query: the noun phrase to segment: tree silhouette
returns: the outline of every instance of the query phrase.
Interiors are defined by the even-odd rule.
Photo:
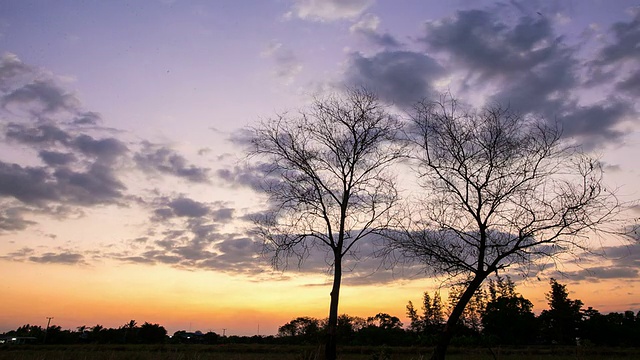
[[[278,328],[278,336],[283,337],[296,337],[303,342],[313,343],[317,342],[321,327],[319,319],[308,317],[299,317]]]
[[[167,333],[166,329],[162,326],[158,324],[153,324],[146,322],[142,326],[141,324],[138,334],[138,336],[141,342],[145,344],[160,343],[164,342]]]
[[[130,342],[134,342],[135,336],[136,335],[137,323],[135,320],[130,320],[129,322],[125,324],[122,328],[124,331],[123,338],[123,342],[125,343]]]
[[[543,310],[539,317],[543,327],[542,331],[547,340],[555,343],[564,344],[575,344],[579,328],[582,318],[581,308],[583,304],[581,300],[572,300],[568,298],[568,293],[566,289],[566,285],[560,284],[553,278],[550,280],[551,290],[546,296],[549,306],[549,310]]]
[[[268,194],[272,210],[263,218],[257,219],[257,233],[264,242],[265,250],[270,253],[275,267],[286,267],[287,261],[293,255],[301,264],[313,248],[320,248],[326,250],[333,275],[325,353],[326,359],[336,360],[338,307],[344,258],[356,250],[356,243],[369,235],[381,232],[388,227],[390,212],[398,198],[393,176],[388,172],[389,166],[402,155],[393,142],[402,125],[390,115],[374,94],[362,89],[351,89],[344,94],[315,99],[311,107],[297,116],[285,114],[263,122],[252,130],[250,155],[261,159],[268,170],[263,189]]]
[[[415,107],[411,137],[416,149],[415,158],[425,196],[418,211],[413,211],[403,220],[401,233],[391,232],[390,252],[410,261],[420,261],[433,273],[446,275],[449,280],[464,285],[464,290],[452,310],[432,358],[443,360],[455,326],[467,305],[488,275],[518,264],[525,275],[529,266],[545,256],[557,261],[560,253],[589,250],[583,238],[592,231],[607,231],[622,209],[614,194],[603,186],[601,163],[562,143],[559,129],[531,116],[523,116],[498,105],[476,111],[463,109],[452,97],[443,96],[438,102],[422,102]]]
[[[424,292],[422,304],[422,314],[420,316],[410,300],[407,306],[407,316],[411,321],[410,330],[421,335],[432,335],[438,333],[441,329],[444,322],[444,314],[442,301],[439,292],[435,291],[432,299],[428,292]]]
[[[495,337],[500,344],[516,345],[531,344],[536,341],[537,325],[535,315],[532,310],[533,304],[515,291],[515,285],[510,278],[496,277],[498,279],[489,281],[489,300],[482,316],[483,334],[490,337]]]

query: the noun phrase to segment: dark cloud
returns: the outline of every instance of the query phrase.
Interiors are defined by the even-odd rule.
[[[123,197],[123,192],[126,188],[124,184],[117,178],[110,167],[95,163],[87,171],[79,172],[73,171],[67,168],[60,168],[54,172],[54,177],[57,182],[55,186],[61,200],[81,205],[88,205],[114,203],[119,199]]]
[[[524,8],[517,19],[505,16],[506,10],[504,6],[495,8],[458,11],[451,17],[428,22],[421,40],[442,62],[447,62],[448,72],[462,74],[463,81],[458,96],[472,95],[479,91],[485,91],[489,95],[489,101],[502,104],[522,113],[532,113],[552,121],[560,121],[564,135],[573,137],[588,147],[592,147],[616,140],[625,135],[617,127],[637,113],[630,99],[612,94],[596,103],[586,104],[579,102],[580,91],[586,71],[584,59],[580,58],[580,45],[569,46],[563,37],[558,35],[549,19],[538,14],[527,15]],[[636,20],[631,23],[619,23],[614,25],[618,47],[613,45],[605,47],[619,55],[610,55],[605,62],[617,61],[628,57],[619,54],[625,46],[635,41]],[[614,77],[602,69],[596,70],[592,65],[591,74],[599,73],[601,78],[610,80]],[[635,79],[631,78],[619,83],[620,88],[633,87]]]
[[[57,249],[59,252],[47,252],[40,254],[31,248],[25,247],[1,257],[0,255],[0,259],[23,262],[27,261],[31,262],[47,264],[78,265],[87,265],[85,258],[83,254],[66,249]]]
[[[30,256],[35,253],[35,250],[31,248],[27,247],[23,247],[23,248],[7,254],[3,256],[0,256],[0,258],[7,260],[18,261],[23,261],[29,256]]]
[[[620,267],[625,267],[637,269],[640,269],[640,243],[633,244],[607,247],[602,250],[607,259],[611,260],[615,266]]]
[[[88,111],[90,112],[86,112],[78,114],[73,120],[73,124],[78,125],[96,125],[101,121],[101,117],[99,113]]]
[[[21,124],[13,123],[9,123],[6,128],[6,132],[5,134],[8,139],[18,141],[22,143],[43,146],[67,145],[70,141],[71,135],[54,124],[43,124],[35,126],[28,126]]]
[[[28,204],[32,204],[48,200],[58,200],[60,196],[56,188],[52,178],[48,171],[44,168],[40,167],[23,167],[17,164],[11,164],[0,162],[0,196],[9,196]]]
[[[624,135],[625,132],[614,127],[621,123],[629,116],[633,115],[634,111],[633,106],[626,101],[613,98],[605,100],[601,103],[587,106],[575,106],[566,115],[562,117],[562,121],[564,134],[570,136],[575,135],[590,138],[596,141],[600,139],[605,140],[614,140]]]
[[[592,267],[578,271],[572,272],[564,272],[563,275],[575,281],[588,280],[615,279],[633,279],[639,277],[639,270],[626,267],[611,267],[600,266],[596,267]]]
[[[233,219],[235,210],[234,208],[221,208],[212,212],[213,219],[218,222],[225,223],[226,223]]]
[[[79,264],[85,264],[84,255],[76,253],[53,253],[49,252],[38,256],[30,256],[28,259],[29,261],[39,263],[72,265]]]
[[[366,32],[362,34],[367,38],[367,39],[373,43],[386,48],[391,48],[400,47],[402,44],[398,41],[392,35],[388,33]]]
[[[567,271],[554,273],[550,276],[565,276],[576,281],[598,281],[602,279],[640,279],[640,243],[633,243],[633,244],[603,247],[600,254],[588,253],[580,254],[577,261],[581,263],[582,269],[575,271]]]
[[[205,183],[209,181],[208,176],[209,169],[197,167],[189,164],[184,157],[168,147],[149,143],[150,142],[142,142],[143,147],[141,151],[134,155],[134,160],[141,169],[174,176],[193,182]]]
[[[130,241],[126,251],[110,254],[109,257],[128,262],[169,265],[179,268],[193,270],[197,269],[212,270],[231,273],[261,273],[265,264],[254,261],[258,253],[254,241],[241,235],[220,233],[221,225],[233,220],[235,210],[229,207],[224,202],[202,203],[181,195],[174,197],[158,197],[148,202],[154,209],[153,223],[144,239],[137,238]]]
[[[113,138],[95,139],[88,135],[82,134],[75,138],[72,145],[87,156],[95,157],[105,162],[110,163],[126,153],[128,149],[124,143],[117,139]]]
[[[27,210],[25,208],[17,207],[13,207],[6,203],[4,204],[0,204],[3,207],[0,210],[0,233],[5,232],[11,232],[23,230],[29,226],[35,224],[35,222],[27,220],[23,217],[23,213]]]
[[[621,80],[615,87],[619,90],[627,93],[631,96],[640,97],[640,71],[635,71],[629,76],[625,79]]]
[[[183,196],[179,196],[174,198],[166,197],[155,198],[152,202],[156,208],[154,210],[155,218],[152,220],[159,221],[164,221],[173,218],[195,218],[204,218],[215,221],[228,220],[226,216],[230,209],[223,206],[222,203],[216,203],[210,204],[199,202]]]
[[[49,166],[55,167],[60,166],[64,166],[74,162],[76,158],[73,154],[69,153],[65,153],[53,151],[43,150],[39,152],[39,157]]]
[[[78,100],[74,96],[64,92],[61,88],[49,81],[41,80],[35,80],[35,81],[9,92],[2,96],[2,107],[9,108],[13,106],[22,107],[30,107],[35,106],[37,111],[45,114],[72,110],[76,108],[78,104]]]
[[[45,213],[59,218],[67,215],[82,213],[74,207],[83,207],[101,204],[119,204],[127,188],[119,178],[119,169],[116,165],[128,156],[128,149],[124,142],[112,136],[99,136],[107,130],[94,125],[101,119],[98,113],[82,110],[79,100],[56,84],[52,77],[44,72],[24,64],[14,55],[5,55],[0,60],[0,95],[3,107],[0,116],[0,129],[4,134],[4,139],[10,143],[19,143],[26,153],[36,154],[42,161],[43,166],[31,166],[18,163],[0,162],[0,197],[14,199],[28,206],[22,213]],[[91,124],[93,128],[81,130],[81,125]],[[27,219],[19,225],[31,224]]]
[[[188,198],[179,198],[173,200],[168,204],[171,209],[176,216],[193,217],[201,217],[207,215],[209,211],[208,207],[201,203]]]
[[[444,68],[428,55],[409,51],[390,51],[386,50],[369,57],[367,57],[359,53],[351,53],[349,61],[349,66],[345,74],[345,82],[351,86],[363,86],[375,92],[380,98],[402,106],[410,105],[424,98],[433,94],[432,83],[444,74]]]
[[[138,254],[124,253],[113,255],[117,259],[128,262],[151,264],[165,264],[180,268],[192,270],[198,269],[215,271],[234,274],[260,274],[269,268],[268,263],[260,260],[259,255],[260,245],[250,238],[229,234],[214,234],[215,227],[210,224],[200,223],[197,230],[190,236],[157,241],[154,248],[147,246],[145,251]],[[192,229],[197,227],[192,225]]]
[[[26,204],[43,205],[48,202],[68,203],[78,205],[91,205],[105,203],[114,203],[123,196],[124,185],[114,175],[110,168],[96,164],[92,165],[87,171],[76,171],[62,167],[52,172],[44,167],[23,167],[17,164],[8,164],[0,161],[0,196],[12,197]]]
[[[609,64],[629,60],[637,63],[640,58],[640,10],[636,10],[633,19],[629,22],[618,22],[612,25],[611,30],[615,41],[601,49],[598,59],[596,62],[600,64]]]
[[[273,172],[273,168],[270,164],[263,163],[240,166],[235,166],[230,169],[220,169],[216,170],[216,175],[221,179],[233,186],[245,186],[257,191],[263,191],[263,189],[276,184],[279,181],[276,175],[271,175]]]
[[[510,26],[500,21],[501,14],[497,14],[493,11],[477,10],[459,11],[452,17],[426,23],[424,41],[430,49],[439,52],[445,52],[451,61],[480,75],[482,81],[497,77],[503,78],[513,74],[529,71],[535,66],[554,57],[557,50],[557,43],[548,20],[543,17],[534,18],[527,16],[521,17],[515,26]]]

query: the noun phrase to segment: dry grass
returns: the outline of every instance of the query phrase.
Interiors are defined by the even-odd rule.
[[[0,360],[152,360],[307,360],[321,360],[323,356],[322,347],[306,346],[249,345],[217,345],[213,346],[195,345],[94,345],[53,346],[32,345],[28,346],[8,346],[0,347]],[[554,360],[639,359],[640,349],[603,348],[549,347],[530,347],[526,348],[496,348],[492,349],[452,348],[447,358],[455,360],[514,360],[518,359],[527,360],[547,359]],[[339,350],[340,360],[428,360],[431,348],[396,347],[381,348],[373,347],[346,347]]]

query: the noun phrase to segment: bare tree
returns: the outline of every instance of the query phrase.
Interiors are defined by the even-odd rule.
[[[494,106],[475,111],[466,111],[452,98],[444,95],[439,102],[423,102],[417,105],[413,114],[413,139],[424,198],[420,205],[421,211],[403,219],[401,235],[391,236],[390,249],[406,259],[423,263],[427,269],[465,286],[453,308],[431,359],[443,359],[455,326],[468,303],[488,275],[516,265],[524,271],[542,257],[558,260],[561,253],[573,253],[589,249],[588,235],[595,231],[606,231],[622,209],[614,193],[604,187],[602,180],[603,171],[598,161],[583,154],[577,148],[565,145],[558,129],[537,118],[520,115],[501,106]]]
[[[336,334],[338,315],[338,306],[344,258],[355,251],[357,242],[371,234],[377,233],[388,227],[391,210],[398,199],[394,178],[389,171],[389,166],[401,156],[401,149],[394,141],[402,126],[378,100],[374,94],[363,89],[350,89],[344,94],[315,99],[310,108],[297,115],[284,114],[263,122],[252,130],[251,155],[261,158],[268,174],[264,187],[273,208],[264,218],[258,219],[258,232],[276,268],[286,266],[290,257],[297,258],[300,265],[314,248],[323,249],[328,253],[327,260],[333,271],[333,282],[327,328],[326,359],[336,359]]]

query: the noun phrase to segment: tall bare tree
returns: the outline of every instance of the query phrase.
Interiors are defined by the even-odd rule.
[[[469,301],[488,275],[515,265],[526,268],[544,256],[557,260],[561,253],[588,250],[588,235],[593,231],[606,231],[622,209],[614,193],[603,186],[602,179],[603,172],[598,161],[581,153],[578,148],[564,145],[559,129],[539,119],[521,115],[501,106],[488,107],[477,111],[465,110],[452,98],[445,96],[438,102],[423,102],[417,105],[413,114],[413,137],[422,189],[425,195],[420,211],[404,219],[402,235],[392,237],[390,248],[405,258],[421,261],[430,270],[464,285],[463,290],[448,319],[431,359],[443,359],[454,328]]]
[[[336,94],[323,98],[316,98],[309,108],[296,115],[285,114],[263,122],[252,129],[251,155],[259,157],[268,174],[264,186],[272,207],[267,216],[258,220],[258,233],[264,242],[265,248],[271,254],[274,267],[286,266],[288,258],[295,257],[301,264],[313,248],[324,249],[329,255],[327,259],[333,271],[333,284],[330,296],[330,307],[327,328],[326,359],[336,359],[336,334],[338,315],[338,306],[344,258],[356,250],[356,244],[368,235],[378,233],[388,226],[392,208],[398,199],[394,176],[388,171],[391,164],[401,156],[401,148],[394,142],[402,124],[394,118],[374,94],[363,89],[350,89],[344,94]]]

